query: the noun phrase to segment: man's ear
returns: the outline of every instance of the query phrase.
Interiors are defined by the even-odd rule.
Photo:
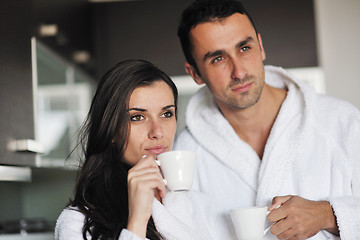
[[[184,64],[185,70],[194,80],[198,85],[204,84],[204,82],[199,75],[194,67],[187,62]]]
[[[264,51],[262,40],[260,33],[258,33],[258,39],[260,47],[262,59],[264,61],[266,58],[265,49]]]

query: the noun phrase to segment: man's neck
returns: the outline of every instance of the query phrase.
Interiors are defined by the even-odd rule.
[[[257,153],[260,159],[262,159],[266,143],[273,125],[283,102],[286,96],[286,90],[278,89],[265,84],[259,101],[251,107],[244,109],[238,109],[222,107],[218,105],[222,113],[231,125],[239,137],[250,145]]]

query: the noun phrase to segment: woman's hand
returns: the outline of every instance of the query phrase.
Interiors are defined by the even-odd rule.
[[[161,198],[165,197],[166,189],[160,170],[157,164],[156,164],[154,156],[149,156],[142,159],[134,166],[129,170],[128,175],[128,188],[129,210],[129,215],[127,229],[131,231],[141,237],[145,238],[146,234],[146,228],[150,217],[152,213],[152,204],[156,190],[158,192]]]

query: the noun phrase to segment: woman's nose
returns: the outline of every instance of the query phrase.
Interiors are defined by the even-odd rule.
[[[158,121],[152,121],[151,126],[151,128],[149,132],[149,138],[152,139],[161,139],[163,136],[163,130],[160,122]]]

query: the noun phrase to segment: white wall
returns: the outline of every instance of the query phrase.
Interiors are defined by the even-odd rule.
[[[315,15],[317,38],[319,65],[324,69],[326,89],[327,94],[350,102],[360,109],[360,20],[360,0],[314,0],[315,8]]]

